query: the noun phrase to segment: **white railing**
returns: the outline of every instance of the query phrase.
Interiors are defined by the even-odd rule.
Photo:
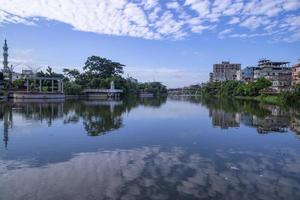
[[[120,89],[86,89],[82,91],[85,93],[121,93],[124,91]]]

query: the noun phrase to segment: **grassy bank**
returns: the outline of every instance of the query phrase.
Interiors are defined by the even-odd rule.
[[[234,98],[239,99],[248,100],[252,100],[265,103],[277,105],[285,105],[285,103],[281,97],[280,96],[272,95],[261,95],[259,96],[237,96]]]

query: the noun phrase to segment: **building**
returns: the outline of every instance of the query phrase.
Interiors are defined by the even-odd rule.
[[[300,84],[300,61],[299,59],[299,63],[292,66],[292,85],[294,86],[298,84]]]
[[[257,68],[254,68],[254,80],[256,80],[263,77],[271,81],[272,82],[272,86],[270,87],[274,92],[287,91],[289,90],[292,82],[292,71],[290,67],[289,66],[289,62],[275,62],[268,60],[259,60]]]
[[[31,70],[22,70],[21,77],[21,78],[25,79],[31,77],[35,76],[34,75],[33,71]]]
[[[237,70],[236,73],[236,80],[238,81],[242,81],[242,70]]]
[[[254,70],[255,70],[259,67],[255,67],[249,66],[245,68],[242,70],[242,80],[245,81],[253,81],[254,79]]]
[[[215,81],[222,81],[233,80],[237,80],[237,73],[240,69],[241,71],[241,64],[234,64],[227,61],[224,61],[220,64],[215,64],[213,65],[213,69],[212,80]]]
[[[19,79],[25,79],[34,76],[34,74],[32,70],[22,70],[22,73],[19,73],[15,71],[13,71],[13,66],[9,67],[8,55],[9,57],[8,50],[9,49],[8,46],[7,41],[5,38],[3,49],[3,66],[2,71],[1,69],[4,79],[12,82]]]

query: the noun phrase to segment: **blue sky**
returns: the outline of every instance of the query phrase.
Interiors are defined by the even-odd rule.
[[[65,67],[81,69],[87,57],[91,55],[99,55],[125,64],[125,76],[129,75],[137,78],[141,81],[161,81],[169,87],[178,87],[207,81],[213,64],[226,60],[237,63],[241,63],[243,67],[250,65],[255,65],[260,58],[267,58],[278,61],[284,60],[295,64],[300,56],[300,0],[251,0],[246,1],[238,0],[172,0],[166,1],[150,0],[10,0],[0,0],[0,40],[8,39],[11,64],[24,63],[15,68],[20,70],[28,65],[38,68],[40,66],[50,65],[58,71]]]

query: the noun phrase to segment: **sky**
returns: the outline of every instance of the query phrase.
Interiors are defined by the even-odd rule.
[[[30,67],[36,70],[49,65],[59,72],[64,68],[76,68],[81,70],[87,57],[96,55],[110,59],[126,65],[124,76],[131,76],[137,78],[140,82],[159,81],[171,88],[206,82],[212,69],[212,64],[227,61],[235,63],[241,63],[243,67],[256,65],[257,61],[262,58],[266,58],[276,61],[288,61],[293,64],[298,62],[300,55],[300,0],[157,0],[0,0],[0,42],[7,38],[9,47],[9,62],[15,66],[16,71]]]

